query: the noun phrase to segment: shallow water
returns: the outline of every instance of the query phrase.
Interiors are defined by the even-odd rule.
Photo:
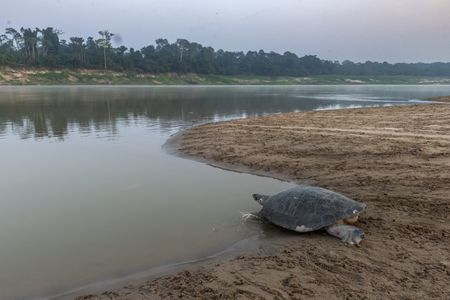
[[[255,211],[259,206],[250,198],[252,193],[275,193],[292,185],[272,179],[226,171],[169,155],[160,148],[171,134],[197,123],[280,112],[411,103],[413,99],[450,94],[450,86],[327,86],[143,87],[0,87],[0,191],[0,299],[18,299],[55,294],[107,278],[112,278],[162,265],[203,257],[220,251],[235,242],[260,233],[261,227],[241,224],[240,211]]]

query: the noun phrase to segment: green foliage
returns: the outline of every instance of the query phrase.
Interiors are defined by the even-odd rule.
[[[138,73],[167,73],[186,74],[183,82],[189,83],[196,82],[196,78],[191,78],[191,73],[205,75],[261,76],[278,77],[282,76],[295,77],[308,77],[325,75],[362,76],[450,76],[450,63],[415,63],[411,64],[401,63],[394,64],[374,62],[356,63],[349,61],[340,62],[323,60],[314,55],[299,57],[295,53],[287,52],[281,54],[263,51],[233,52],[221,50],[216,51],[210,47],[205,47],[200,44],[183,39],[177,39],[173,44],[162,38],[156,40],[154,45],[148,45],[139,50],[122,46],[114,48],[111,41],[114,34],[107,30],[99,31],[100,39],[77,37],[70,37],[68,41],[59,39],[61,32],[51,27],[43,29],[22,28],[18,30],[8,27],[0,37],[0,66],[41,67],[64,69],[100,69]],[[353,79],[346,77],[339,77],[338,83],[345,83]],[[229,81],[222,76],[221,80]],[[166,77],[159,79],[166,81]],[[295,82],[302,81],[296,78]]]

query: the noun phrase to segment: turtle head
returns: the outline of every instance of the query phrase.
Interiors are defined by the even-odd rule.
[[[254,194],[252,195],[254,200],[258,202],[259,204],[263,205],[263,203],[267,198],[268,200],[269,196],[260,194]]]

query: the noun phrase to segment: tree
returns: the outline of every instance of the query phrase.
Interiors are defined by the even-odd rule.
[[[69,46],[73,49],[74,53],[77,53],[77,57],[79,61],[80,65],[84,65],[86,63],[85,58],[85,50],[86,46],[84,43],[84,39],[81,37],[71,37]]]
[[[20,32],[13,28],[6,28],[5,33],[6,36],[8,40],[11,44],[14,49],[18,51],[22,49],[23,45],[23,38]]]
[[[34,30],[30,29],[30,28],[26,29],[22,27],[20,31],[22,34],[24,45],[25,52],[27,57],[31,58],[33,62],[37,62],[38,60],[38,52],[37,48],[38,38],[39,29],[37,28]]]
[[[4,53],[12,51],[11,43],[6,35],[7,34],[1,34],[0,37],[0,52],[4,52]]]
[[[107,59],[106,54],[107,50],[108,48],[108,50],[112,48],[111,41],[112,36],[114,36],[115,35],[107,30],[103,30],[98,32],[101,37],[101,39],[98,39],[96,42],[99,47],[103,48],[103,55],[104,65],[104,69],[107,70]]]
[[[42,36],[41,38],[42,50],[43,55],[56,55],[58,54],[59,44],[59,36],[61,33],[60,31],[56,30],[51,27],[48,27],[44,29],[39,30]]]

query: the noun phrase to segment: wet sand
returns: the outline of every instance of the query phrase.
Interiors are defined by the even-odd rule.
[[[184,156],[220,167],[330,188],[369,205],[357,224],[367,233],[361,248],[346,246],[337,239],[322,232],[303,234],[291,234],[278,229],[278,237],[250,252],[189,268],[183,271],[100,294],[85,295],[80,299],[156,299],[167,298],[242,299],[365,299],[431,299],[448,299],[450,286],[450,104],[425,104],[421,105],[292,113],[201,125],[190,129],[175,137],[170,145]],[[448,97],[438,101],[449,101]]]

